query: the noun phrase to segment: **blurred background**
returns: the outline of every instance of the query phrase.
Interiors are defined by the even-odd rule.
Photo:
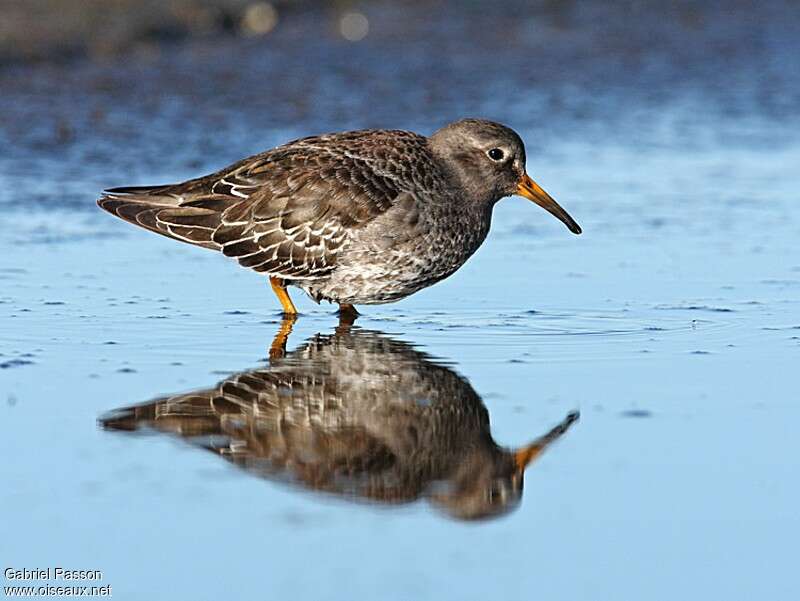
[[[416,128],[426,132],[463,115],[496,118],[527,134],[531,159],[574,142],[603,157],[616,144],[645,151],[670,145],[690,150],[712,146],[779,149],[796,139],[800,65],[795,59],[799,13],[789,2],[702,2],[676,1],[574,2],[567,0],[487,2],[410,1],[406,2],[183,0],[88,0],[84,1],[4,0],[0,6],[0,136],[2,173],[11,173],[27,204],[87,207],[99,187],[196,175],[295,136],[356,127]],[[57,197],[40,186],[44,172],[61,183]]]
[[[800,159],[800,9],[791,1],[478,1],[0,0],[0,455],[7,458],[0,473],[0,560],[5,566],[102,569],[117,598],[450,599],[797,599],[796,542],[800,536],[796,372],[800,351],[800,221],[797,171]],[[367,308],[357,324],[445,361],[489,412],[492,440],[512,448],[528,442],[579,409],[582,417],[527,474],[520,505],[500,519],[471,524],[452,521],[424,501],[391,508],[349,503],[247,475],[211,454],[162,436],[123,435],[98,429],[97,418],[112,409],[183,391],[210,387],[224,377],[260,366],[280,323],[274,300],[261,279],[219,256],[138,230],[97,210],[95,200],[105,187],[168,183],[189,179],[299,136],[362,127],[404,128],[426,133],[463,116],[487,117],[513,126],[527,143],[528,171],[584,228],[575,238],[557,221],[518,197],[497,204],[490,237],[472,260],[448,280],[397,304]],[[287,348],[336,328],[332,308],[294,295],[301,312]]]

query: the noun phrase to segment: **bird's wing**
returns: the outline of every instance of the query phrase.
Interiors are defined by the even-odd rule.
[[[336,266],[337,256],[353,230],[362,227],[389,209],[403,194],[404,185],[393,170],[382,167],[407,144],[419,153],[425,139],[406,132],[364,131],[300,140],[247,159],[209,176],[175,185],[138,188],[116,188],[107,190],[97,204],[126,221],[172,238],[219,251],[238,260],[243,266],[283,278],[311,279],[327,275]]]
[[[386,445],[357,423],[340,422],[318,412],[331,392],[326,392],[326,386],[307,374],[258,369],[233,375],[212,388],[161,398],[146,404],[119,409],[101,418],[100,423],[105,429],[123,431],[152,429],[184,438],[248,470],[315,489],[355,496],[370,496],[358,491],[366,474],[375,479],[394,465],[397,460]],[[328,407],[327,413],[336,412],[336,408]]]

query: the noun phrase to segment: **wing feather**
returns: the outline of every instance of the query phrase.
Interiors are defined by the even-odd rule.
[[[376,162],[365,149],[376,147],[374,156],[385,157],[385,148],[400,142],[420,146],[422,138],[406,132],[386,132],[367,130],[300,140],[249,158],[209,176],[174,185],[108,189],[98,203],[104,209],[131,223],[172,238],[219,251],[238,260],[242,266],[287,279],[312,279],[326,276],[336,267],[338,255],[346,245],[353,230],[362,227],[392,207],[403,194],[404,186]]]

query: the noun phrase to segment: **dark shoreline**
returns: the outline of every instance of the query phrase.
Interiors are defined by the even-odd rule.
[[[0,66],[42,62],[57,64],[77,59],[105,61],[131,54],[148,54],[154,47],[171,46],[196,40],[212,43],[233,38],[270,37],[280,30],[306,27],[311,21],[316,35],[337,37],[341,17],[348,13],[362,13],[380,24],[376,33],[389,42],[426,35],[440,37],[442,30],[462,30],[464,43],[481,43],[482,37],[518,45],[520,34],[540,36],[545,43],[555,42],[567,58],[576,51],[587,56],[631,52],[633,58],[664,52],[666,62],[682,62],[690,69],[693,62],[705,62],[703,51],[735,57],[748,50],[760,52],[790,43],[794,33],[800,28],[797,12],[787,0],[767,0],[757,5],[743,1],[698,3],[686,0],[667,3],[650,0],[634,2],[576,2],[572,0],[509,0],[501,2],[434,0],[411,0],[397,3],[387,0],[134,0],[87,0],[64,2],[57,0],[5,0],[0,7]]]
[[[177,1],[143,0],[86,0],[63,2],[56,0],[6,0],[0,8],[0,67],[29,63],[48,63],[61,64],[82,59],[107,60],[133,53],[145,53],[154,46],[173,45],[193,39],[208,39],[254,35],[253,23],[260,15],[262,29],[272,30],[281,18],[309,10],[326,11],[328,3],[312,0],[272,0],[266,3],[249,0],[181,0]],[[274,17],[276,24],[264,23],[265,6],[268,18]]]

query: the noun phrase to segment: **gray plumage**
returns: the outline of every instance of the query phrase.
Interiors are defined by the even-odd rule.
[[[316,301],[325,300],[349,305],[383,303],[401,299],[452,274],[477,250],[489,231],[493,206],[500,198],[516,193],[524,176],[525,152],[521,138],[508,127],[487,121],[468,119],[446,126],[429,137],[398,130],[364,130],[304,138],[248,158],[208,176],[173,185],[109,189],[97,204],[126,221],[172,238],[214,250],[237,259],[241,265],[303,289]],[[559,216],[576,234],[580,229],[558,206]]]

